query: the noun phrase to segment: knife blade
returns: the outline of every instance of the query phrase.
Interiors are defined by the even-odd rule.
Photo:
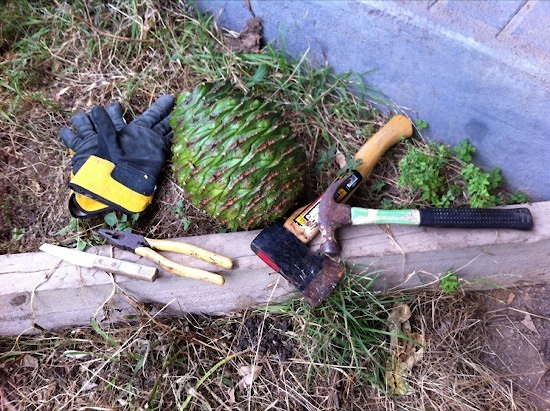
[[[147,266],[125,261],[113,258],[101,256],[94,254],[49,244],[43,244],[39,249],[49,254],[75,265],[90,268],[94,268],[108,272],[123,275],[127,277],[153,282],[156,278],[158,274],[158,268]]]

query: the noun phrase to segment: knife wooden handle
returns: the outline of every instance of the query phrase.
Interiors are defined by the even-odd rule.
[[[158,272],[158,268],[133,263],[108,257],[97,256],[93,263],[94,268],[95,268],[108,272],[121,275],[132,278],[152,282],[156,279]]]

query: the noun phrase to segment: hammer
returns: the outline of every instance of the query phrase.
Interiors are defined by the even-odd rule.
[[[347,182],[339,192],[340,196],[337,200],[339,202],[346,202],[356,190],[361,183],[366,179],[382,156],[392,147],[404,139],[412,137],[413,133],[413,126],[409,119],[403,115],[399,114],[394,116],[370,138],[363,144],[354,156],[354,159],[358,164],[355,169],[349,171],[337,180]],[[288,231],[297,237],[304,243],[308,243],[316,236],[319,231],[317,220],[318,209],[321,196],[309,204],[298,209],[288,217],[284,224]]]
[[[348,204],[334,202],[335,195],[343,189],[341,181],[335,181],[325,192],[320,202],[318,218],[319,227],[322,238],[320,249],[322,254],[334,256],[338,254],[340,250],[335,234],[338,228],[349,225],[378,224],[394,224],[450,228],[481,228],[530,230],[533,225],[532,216],[529,209],[524,207],[503,209],[487,208],[436,208],[393,210],[384,210],[353,207]]]

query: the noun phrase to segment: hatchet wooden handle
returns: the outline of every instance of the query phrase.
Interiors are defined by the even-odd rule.
[[[354,157],[355,161],[360,164],[354,169],[340,178],[348,180],[344,185],[337,202],[346,202],[364,179],[369,175],[380,158],[384,155],[387,150],[405,138],[410,138],[413,133],[413,129],[412,124],[408,118],[403,115],[398,114],[393,117],[368,140],[363,145],[358,151]],[[285,222],[284,227],[295,235],[301,242],[308,243],[316,236],[319,231],[317,215],[321,196],[311,203],[296,210]]]

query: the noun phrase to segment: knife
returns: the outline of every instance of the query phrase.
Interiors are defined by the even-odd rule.
[[[156,278],[158,274],[158,268],[138,264],[85,252],[74,249],[71,249],[50,244],[43,244],[40,248],[40,250],[57,257],[72,264],[89,268],[94,268],[108,272],[123,275],[131,278],[153,282]]]

